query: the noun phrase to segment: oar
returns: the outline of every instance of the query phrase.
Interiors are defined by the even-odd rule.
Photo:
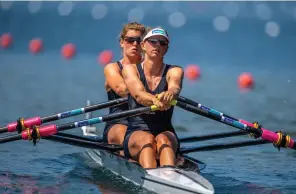
[[[242,131],[227,132],[212,134],[208,134],[200,136],[196,136],[180,137],[179,138],[180,143],[187,143],[199,141],[204,141],[209,140],[222,138],[229,137],[239,136],[249,134],[247,131],[244,131],[240,130]],[[60,132],[55,135],[57,135],[63,137],[68,137],[74,139],[84,140],[98,143],[103,141],[103,138],[97,136],[93,136],[89,137],[76,135],[65,133]]]
[[[43,117],[36,117],[25,119],[22,118],[15,122],[10,123],[5,127],[0,128],[0,133],[11,132],[18,131],[19,133],[27,128],[30,128],[35,125],[39,126],[43,123],[45,123],[62,119],[74,116],[93,111],[119,105],[127,102],[127,97],[123,98],[122,98],[101,103],[84,107],[82,108],[76,109],[69,111],[64,112],[49,116]]]
[[[84,126],[92,125],[95,124],[109,121],[117,119],[129,117],[159,110],[158,106],[153,105],[150,107],[143,107],[118,113],[111,114],[100,117],[93,118],[70,123],[61,125],[58,126],[53,124],[51,125],[44,126],[38,127],[40,126],[34,126],[33,129],[28,129],[21,132],[21,134],[14,135],[2,138],[0,138],[0,143],[2,143],[14,141],[23,139],[26,140],[33,140],[33,143],[36,144],[36,141],[40,139],[40,137],[44,137],[48,136],[53,135],[60,131],[67,130]],[[171,103],[171,105],[176,105],[178,101],[174,100]]]
[[[64,112],[44,117],[35,117],[26,119],[22,118],[19,119],[15,122],[10,123],[5,126],[7,127],[0,127],[0,134],[2,133],[9,132],[13,132],[18,131],[19,133],[22,131],[35,125],[39,126],[44,123],[50,122],[78,115],[102,109],[114,106],[117,106],[122,104],[127,103],[127,97],[123,97],[125,98],[121,98],[105,102],[100,103],[93,105]],[[187,98],[181,97],[180,97],[182,101],[182,99],[186,99]]]
[[[233,148],[250,146],[259,145],[270,143],[269,141],[260,139],[262,140],[239,141],[241,142],[226,143],[216,144],[203,146],[191,147],[183,147],[180,149],[180,153],[185,154],[193,152],[208,151],[220,150],[224,149],[228,149]]]
[[[180,137],[179,140],[182,143],[186,143],[198,141],[204,141],[213,139],[217,139],[221,138],[230,137],[239,136],[249,134],[249,132],[240,130],[241,131],[227,132],[212,134],[210,134],[199,136]]]
[[[260,137],[264,140],[266,140],[272,143],[279,148],[282,147],[288,147],[295,150],[296,148],[296,144],[294,140],[288,135],[278,132],[276,133],[268,130],[262,127],[257,124],[253,124],[249,122],[242,120],[237,119],[233,117],[227,115],[214,109],[210,108],[188,99],[183,97],[179,97],[177,106],[188,111],[204,116],[231,126],[240,129],[247,131],[247,132],[255,134],[256,138]]]
[[[84,148],[99,149],[113,151],[118,151],[123,149],[123,146],[119,145],[112,144],[108,144],[96,142],[94,142],[87,140],[79,139],[68,137],[56,135],[50,135],[52,136],[43,137],[43,139],[45,139],[53,141],[67,144],[82,147]]]
[[[110,144],[106,144],[98,142],[94,142],[90,139],[78,139],[74,137],[61,136],[57,134],[58,135],[47,136],[49,137],[44,137],[44,139],[67,144],[81,147],[85,148],[98,149],[113,151],[118,151],[123,149],[123,146],[119,145]],[[186,154],[194,152],[220,150],[233,148],[250,146],[259,145],[270,143],[269,141],[263,140],[253,140],[249,141],[246,141],[229,143],[225,143],[202,146],[182,147],[180,149],[180,153],[182,154]]]
[[[222,138],[229,137],[239,136],[249,134],[248,132],[244,131],[236,131],[234,132],[226,132],[213,134],[209,134],[200,136],[196,136],[180,137],[179,138],[180,143],[187,143],[199,141],[204,141],[209,140]],[[98,136],[82,136],[70,134],[59,132],[59,133],[55,134],[63,137],[67,137],[75,139],[85,140],[93,142],[102,142],[103,140],[104,139]]]
[[[100,143],[98,142],[103,142],[103,138],[99,136],[86,136],[76,135],[60,132],[56,133],[55,135],[63,137],[68,137],[74,139],[84,140],[94,142]]]

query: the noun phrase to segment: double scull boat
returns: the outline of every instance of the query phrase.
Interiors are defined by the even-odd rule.
[[[214,194],[214,189],[211,183],[199,174],[200,170],[204,168],[205,164],[193,158],[184,155],[180,157],[181,162],[175,167],[170,166],[147,169],[143,169],[137,162],[129,160],[129,159],[114,152],[96,149],[86,149],[85,158],[93,168],[99,168],[104,167],[111,171],[116,175],[120,176],[128,181],[133,183],[155,193],[176,194],[182,193],[187,194],[192,194],[196,193],[201,194]],[[85,126],[81,128],[85,137],[92,138],[101,138],[94,126]],[[86,115],[86,119],[90,118],[92,114],[88,113]]]

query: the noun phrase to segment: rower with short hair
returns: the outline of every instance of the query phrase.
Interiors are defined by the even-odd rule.
[[[112,100],[128,96],[128,91],[126,86],[122,77],[122,69],[125,64],[138,63],[142,62],[141,45],[140,47],[141,36],[145,33],[146,29],[144,25],[136,22],[130,22],[132,23],[125,24],[120,32],[119,41],[122,52],[123,58],[119,61],[111,63],[106,65],[104,69],[105,80],[105,86],[108,96],[108,100]],[[126,118],[124,119],[119,119],[112,121],[105,122],[106,123],[103,135],[103,140],[105,143],[116,144],[122,144],[126,131],[128,124],[128,119]],[[117,113],[128,110],[128,105],[126,103],[121,105],[109,108],[109,114]]]
[[[155,105],[159,107],[160,111],[153,112],[146,114],[142,114],[134,117],[130,117],[127,132],[123,143],[125,156],[129,157],[139,162],[143,168],[155,168],[157,164],[156,158],[159,154],[159,161],[161,166],[168,165],[176,165],[176,153],[179,147],[178,139],[171,121],[173,113],[174,107],[169,103],[178,96],[182,87],[183,75],[183,71],[181,67],[164,63],[164,57],[168,50],[170,40],[167,32],[161,26],[147,31],[142,40],[141,45],[144,54],[144,58],[143,62],[136,65],[126,65],[123,69],[122,73],[127,87],[130,93],[128,103],[130,109],[140,108],[139,107]]]

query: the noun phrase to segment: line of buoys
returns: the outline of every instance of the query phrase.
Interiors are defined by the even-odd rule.
[[[244,72],[238,76],[238,87],[241,89],[252,89],[254,86],[254,80],[252,74],[248,72]],[[185,67],[184,74],[187,79],[191,81],[194,81],[200,78],[201,74],[199,66],[195,64],[190,64]]]
[[[184,72],[184,77],[191,81],[195,81],[200,78],[201,74],[200,67],[196,64],[189,64],[185,67]],[[251,73],[244,72],[238,76],[238,87],[242,89],[252,89],[254,86],[254,82],[253,77]],[[72,43],[67,43],[63,45],[61,49],[61,53],[62,57],[68,60],[72,59],[76,54],[76,46]],[[99,64],[104,66],[113,61],[113,52],[110,50],[104,50],[98,54],[97,60],[98,64]],[[42,51],[44,47],[43,42],[41,38],[35,38],[31,40],[30,41],[28,47],[30,52],[33,54],[36,54]],[[0,46],[5,49],[10,47],[11,46],[13,42],[13,38],[11,34],[9,33],[5,33],[0,36]]]

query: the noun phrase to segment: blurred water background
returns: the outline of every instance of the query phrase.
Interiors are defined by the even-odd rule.
[[[155,2],[18,2],[0,1],[0,34],[9,33],[13,36],[13,44],[8,48],[0,48],[0,122],[2,126],[21,117],[44,116],[84,106],[89,99],[94,103],[108,100],[104,89],[103,66],[98,63],[98,54],[105,50],[112,50],[114,60],[120,59],[120,50],[117,37],[123,25],[130,21],[137,21],[150,26],[161,26],[168,30],[172,41],[165,62],[180,65],[185,68],[189,64],[197,64],[201,71],[201,77],[195,81],[184,80],[182,95],[200,102],[235,117],[260,122],[266,128],[274,131],[283,130],[296,139],[296,99],[296,74],[295,54],[296,46],[296,2],[167,2],[163,1]],[[80,156],[85,149],[42,140],[35,147],[29,142],[20,141],[2,144],[0,148],[0,193],[131,193],[132,188],[120,185],[116,178],[107,179],[103,171],[89,168]],[[203,174],[214,186],[217,193],[296,193],[296,168],[294,151],[283,149],[279,152],[270,144],[258,146],[190,154],[208,164]],[[180,136],[221,132],[237,130],[222,124],[176,108],[173,120]],[[255,83],[254,89],[248,92],[241,92],[237,85],[237,78],[243,71],[252,73]],[[66,60],[60,55],[61,47],[67,43],[73,43],[77,48],[76,56],[70,60]],[[43,51],[35,56],[28,51],[29,41],[35,37],[43,40]],[[248,136],[196,143],[197,145],[244,140],[249,140]],[[83,115],[54,122],[59,124],[83,119]],[[94,116],[106,114],[108,109],[94,112]],[[74,129],[68,133],[81,134],[80,129]],[[102,129],[105,124],[98,124],[98,128]]]

